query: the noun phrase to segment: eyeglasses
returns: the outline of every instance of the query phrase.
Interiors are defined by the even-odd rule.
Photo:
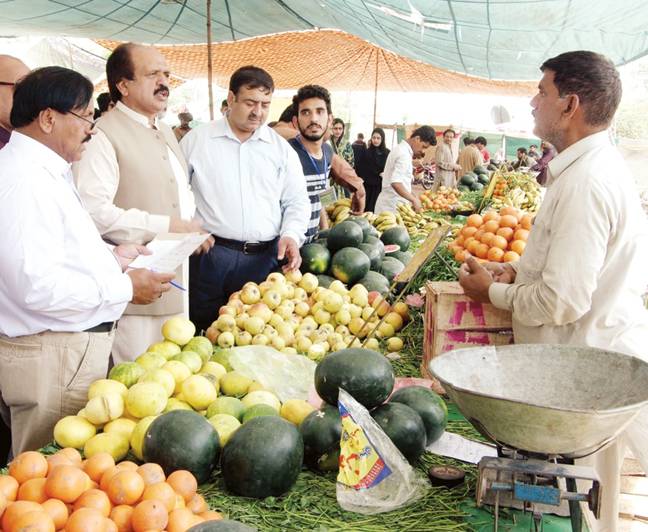
[[[10,82],[0,81],[0,85],[13,86],[17,85],[16,84],[15,82]]]
[[[72,111],[68,111],[68,113],[90,124],[90,130],[93,130],[96,124],[96,122],[92,120],[88,120],[88,119]]]

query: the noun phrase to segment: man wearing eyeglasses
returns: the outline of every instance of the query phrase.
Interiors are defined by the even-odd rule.
[[[117,47],[108,58],[106,65],[107,80],[111,97],[116,104],[112,111],[98,118],[96,135],[82,160],[74,166],[75,179],[84,204],[104,238],[114,243],[133,242],[144,245],[161,233],[201,232],[201,224],[193,219],[195,207],[193,195],[189,187],[185,161],[171,128],[159,120],[158,115],[167,108],[170,73],[164,57],[155,47],[126,43]],[[112,354],[114,363],[132,360],[145,351],[149,345],[161,339],[161,325],[173,315],[188,314],[187,293],[176,289],[164,295],[156,304],[145,307],[129,306],[119,323]],[[178,283],[183,287],[187,286],[186,268],[180,267],[176,272]],[[202,249],[209,249],[211,242],[207,241]]]
[[[10,121],[10,114],[12,106],[14,86],[17,81],[24,76],[29,73],[29,68],[20,60],[14,57],[7,55],[0,55],[0,150],[8,143],[11,134],[12,128]]]

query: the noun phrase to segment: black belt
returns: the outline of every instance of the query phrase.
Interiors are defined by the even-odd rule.
[[[97,333],[111,332],[117,325],[116,320],[111,322],[104,322],[97,325],[91,328],[85,330],[84,332]]]
[[[271,249],[278,239],[276,238],[270,241],[256,242],[246,242],[222,238],[212,234],[216,245],[220,245],[246,254],[259,254]]]

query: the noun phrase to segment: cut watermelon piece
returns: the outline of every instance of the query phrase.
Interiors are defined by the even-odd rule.
[[[400,251],[400,246],[396,244],[389,244],[384,246],[385,252],[385,254],[390,254],[395,252]]]

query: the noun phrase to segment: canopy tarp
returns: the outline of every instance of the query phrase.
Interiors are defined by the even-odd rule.
[[[527,82],[510,82],[491,80],[446,71],[430,65],[394,54],[355,36],[336,30],[292,32],[212,45],[213,80],[218,86],[227,87],[230,76],[237,68],[249,64],[260,66],[271,74],[278,88],[293,89],[308,84],[319,84],[331,90],[344,90],[373,91],[376,87],[380,90],[434,92],[453,92],[528,96],[534,93],[535,84]],[[185,79],[206,78],[207,68],[206,45],[157,46],[165,56],[173,74]],[[108,49],[112,49],[120,43],[111,41],[97,41]]]
[[[214,42],[232,41],[279,32],[328,28],[343,30],[398,54],[448,70],[492,79],[535,80],[538,76],[538,67],[545,59],[567,50],[588,49],[606,54],[617,64],[624,64],[648,53],[648,11],[645,0],[623,0],[612,2],[600,0],[250,0],[212,0],[212,37]],[[9,36],[43,34],[166,44],[200,43],[206,41],[206,0],[2,0],[0,4],[0,35]]]

